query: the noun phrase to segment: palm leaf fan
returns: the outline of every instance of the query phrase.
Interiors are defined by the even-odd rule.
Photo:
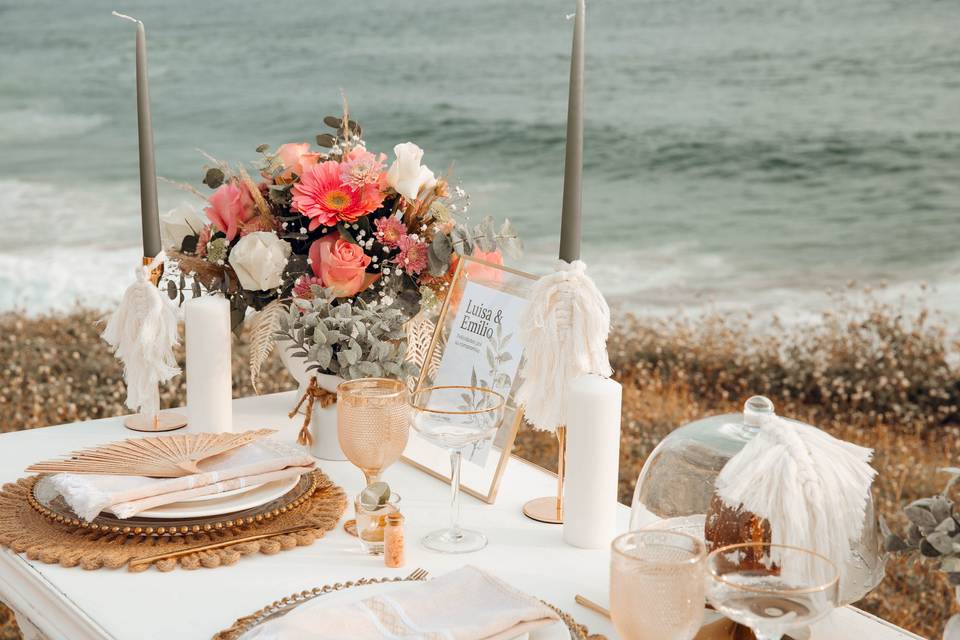
[[[185,476],[200,472],[197,465],[201,461],[237,448],[274,433],[270,428],[236,433],[205,433],[172,435],[129,439],[71,453],[66,458],[44,461],[32,465],[25,470],[32,472],[121,475],[131,475],[168,478]]]

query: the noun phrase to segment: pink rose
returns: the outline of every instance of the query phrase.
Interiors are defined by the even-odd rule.
[[[309,151],[310,145],[305,143],[289,143],[281,145],[277,150],[275,156],[281,161],[284,171],[276,177],[278,182],[288,182],[292,180],[294,174],[301,176],[307,167],[318,163],[320,157],[319,153]]]
[[[209,220],[221,231],[225,233],[228,241],[232,241],[237,235],[242,225],[251,219],[255,213],[253,199],[245,186],[239,185],[234,182],[227,182],[218,188],[209,198],[209,206],[204,209]]]
[[[371,262],[371,258],[365,254],[359,246],[342,239],[338,233],[331,233],[313,242],[309,250],[309,256],[314,274],[321,279],[323,286],[332,289],[337,297],[350,297],[363,290],[377,278],[376,274],[367,274],[365,270]]]

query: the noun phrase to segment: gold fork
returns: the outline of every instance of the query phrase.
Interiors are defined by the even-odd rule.
[[[421,568],[417,568],[407,576],[404,580],[409,581],[425,581],[429,574],[430,573],[425,570]]]

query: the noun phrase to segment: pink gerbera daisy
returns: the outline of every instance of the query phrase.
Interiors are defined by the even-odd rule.
[[[428,248],[426,244],[408,235],[404,235],[399,240],[397,245],[400,250],[395,259],[396,264],[404,271],[412,275],[418,274],[426,268],[428,263]]]
[[[201,257],[205,257],[207,252],[207,246],[209,243],[213,232],[213,228],[211,224],[206,224],[201,230],[198,236],[196,251],[197,256]]]
[[[359,189],[343,184],[341,177],[341,164],[335,161],[327,161],[308,167],[293,188],[292,204],[294,209],[310,219],[309,229],[313,230],[321,225],[334,226],[339,222],[353,222],[379,208],[384,197],[377,184],[366,184]]]
[[[400,239],[405,236],[407,230],[404,224],[397,218],[390,217],[388,218],[380,218],[375,221],[377,239],[383,244],[389,247],[397,247]]]
[[[361,189],[366,185],[377,184],[381,176],[386,156],[381,153],[378,157],[362,147],[355,147],[347,153],[340,165],[340,175],[342,183],[355,189]]]

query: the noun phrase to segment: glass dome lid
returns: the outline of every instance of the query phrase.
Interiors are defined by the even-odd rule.
[[[660,442],[647,459],[640,473],[635,490],[631,520],[631,529],[636,529],[667,519],[706,515],[714,493],[714,482],[727,461],[739,452],[757,432],[765,417],[774,415],[774,404],[764,396],[754,396],[746,401],[743,412],[718,415],[697,420],[676,429]]]
[[[755,436],[766,419],[775,414],[773,402],[764,396],[753,396],[745,402],[743,412],[712,416],[697,420],[677,428],[664,438],[650,454],[640,472],[633,497],[630,530],[652,527],[678,530],[705,539],[710,547],[753,541],[769,541],[770,532],[767,522],[749,513],[727,508],[715,493],[715,481],[727,462]],[[841,584],[843,602],[854,602],[873,589],[883,577],[885,561],[872,499],[868,499],[866,521],[860,543],[853,547],[852,560],[844,570],[845,578]]]

